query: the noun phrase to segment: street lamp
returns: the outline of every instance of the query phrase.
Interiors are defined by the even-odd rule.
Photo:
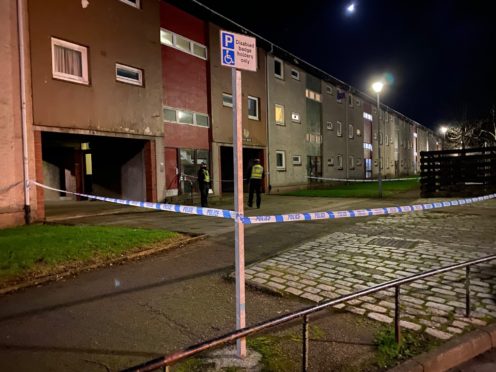
[[[378,185],[378,190],[379,196],[381,199],[383,195],[382,188],[382,182],[381,159],[381,136],[380,113],[380,92],[382,91],[384,84],[379,81],[372,83],[372,88],[377,96],[378,129]]]
[[[440,131],[443,135],[442,144],[442,150],[446,149],[445,148],[444,145],[445,147],[445,140],[446,134],[448,130],[448,127],[446,126],[442,126],[440,127]]]

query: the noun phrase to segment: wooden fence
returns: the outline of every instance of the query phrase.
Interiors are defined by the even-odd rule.
[[[421,196],[426,197],[449,196],[476,196],[496,192],[496,147],[488,147],[484,148],[476,148],[452,150],[421,152]]]

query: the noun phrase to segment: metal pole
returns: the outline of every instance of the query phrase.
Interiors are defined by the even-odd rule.
[[[305,372],[308,370],[308,362],[309,340],[309,326],[308,315],[303,316],[302,333],[302,371]]]
[[[466,294],[466,317],[469,318],[471,309],[470,308],[471,304],[470,303],[470,266],[467,266],[466,269],[466,280],[465,284]]]
[[[233,134],[234,168],[235,208],[238,217],[235,220],[235,261],[236,283],[236,329],[240,329],[246,327],[245,310],[245,287],[244,246],[244,226],[238,216],[244,215],[243,188],[243,177],[242,136],[242,84],[241,71],[232,68],[233,114]],[[237,340],[237,356],[243,359],[246,355],[246,338],[241,338]]]
[[[377,92],[377,99],[378,121],[378,193],[380,198],[382,198],[383,194],[382,189],[382,180],[381,159],[381,134],[380,103],[380,94],[381,93]]]
[[[395,329],[395,340],[397,344],[399,344],[401,340],[400,318],[400,287],[399,285],[395,287],[395,317],[394,321]]]

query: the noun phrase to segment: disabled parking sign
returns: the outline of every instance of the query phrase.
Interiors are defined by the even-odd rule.
[[[257,71],[257,60],[256,39],[254,38],[239,34],[221,30],[220,34],[221,52],[221,65],[229,67],[233,67],[240,70]]]

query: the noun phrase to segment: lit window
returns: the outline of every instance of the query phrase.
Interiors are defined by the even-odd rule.
[[[285,125],[284,108],[284,106],[277,104],[275,104],[275,120],[276,124],[283,125]]]
[[[292,69],[291,72],[291,77],[296,80],[300,80],[300,74],[298,70]]]
[[[248,96],[248,118],[254,120],[259,120],[259,98],[250,96]]]
[[[160,29],[160,40],[161,44],[177,49],[205,60],[207,59],[207,48],[203,45],[187,38],[165,29]]]
[[[178,123],[187,124],[194,124],[194,120],[193,118],[194,116],[192,112],[191,112],[179,110],[177,112],[177,121]]]
[[[301,122],[300,115],[299,113],[293,112],[292,115],[292,121],[298,123],[300,123]]]
[[[363,118],[364,118],[371,121],[373,120],[373,118],[371,114],[364,112],[363,114]]]
[[[295,155],[292,157],[292,161],[293,165],[301,166],[302,164],[301,155]]]
[[[284,170],[286,169],[285,162],[285,151],[276,151],[276,166],[277,170]]]
[[[52,73],[54,78],[89,85],[88,66],[88,50],[86,47],[61,40],[55,38],[51,38],[52,48]]]
[[[143,71],[140,69],[120,64],[116,64],[116,80],[120,82],[139,86],[143,86]]]
[[[176,34],[175,37],[175,45],[178,49],[188,52],[192,51],[191,50],[191,42],[187,39],[181,36]]]
[[[352,139],[353,137],[354,139],[354,129],[353,125],[349,124],[348,131],[348,138]]]
[[[233,107],[233,100],[232,95],[227,93],[224,93],[222,94],[223,106],[229,107]]]
[[[140,0],[119,0],[122,2],[126,4],[139,9],[140,7]]]
[[[284,79],[284,68],[282,60],[275,58],[274,61],[274,76],[280,79]]]
[[[160,32],[160,38],[161,44],[162,44],[170,46],[174,46],[173,39],[173,33],[170,31],[161,29]]]
[[[338,121],[336,123],[336,135],[340,137],[342,136],[342,123]]]

